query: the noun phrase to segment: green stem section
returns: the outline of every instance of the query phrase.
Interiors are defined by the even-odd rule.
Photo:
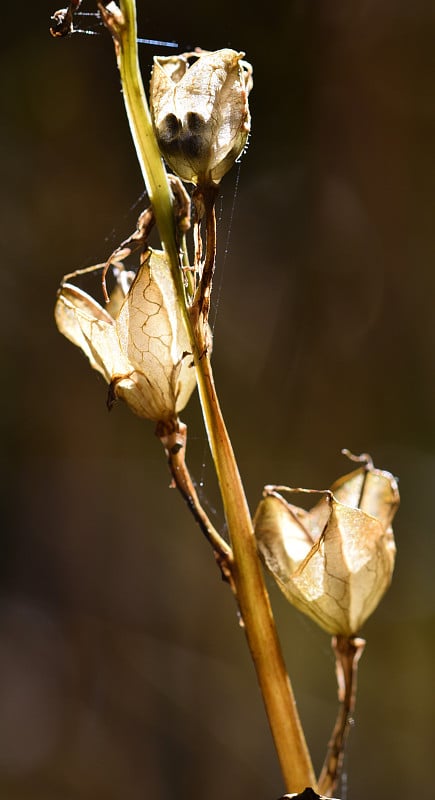
[[[137,43],[136,6],[134,0],[121,0],[121,10],[113,1],[107,5],[97,4],[104,22],[113,36],[126,111],[133,140],[149,198],[154,211],[156,221],[163,247],[169,257],[178,294],[185,298],[184,287],[180,265],[180,257],[176,241],[172,193],[154,133],[150,114],[139,69]]]
[[[113,2],[106,7],[99,5],[102,16],[114,39],[128,118],[138,158],[153,208],[162,243],[169,259],[173,276],[191,343],[205,424],[218,478],[234,556],[233,575],[239,606],[275,744],[288,791],[301,791],[308,786],[315,787],[315,777],[285,666],[257,553],[251,518],[240,476],[218,401],[204,335],[195,334],[186,304],[184,285],[175,233],[171,194],[167,178],[156,142],[140,75],[137,52],[135,0],[120,0],[121,12]]]

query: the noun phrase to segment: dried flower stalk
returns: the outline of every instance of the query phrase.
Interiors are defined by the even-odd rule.
[[[236,596],[287,788],[301,793],[285,796],[313,800],[318,796],[313,769],[287,675],[257,551],[257,543],[265,563],[288,599],[333,636],[340,707],[319,781],[319,790],[330,794],[338,785],[344,749],[355,704],[357,665],[365,643],[355,635],[388,588],[394,565],[395,547],[391,524],[400,499],[395,480],[389,473],[374,469],[369,456],[351,457],[363,466],[335,482],[310,512],[287,503],[280,491],[309,491],[267,486],[255,517],[255,534],[241,479],[216,392],[210,359],[211,341],[208,318],[216,251],[215,201],[219,182],[245,147],[251,124],[247,98],[252,85],[252,70],[241,54],[227,48],[213,53],[199,50],[179,56],[155,58],[150,90],[152,115],[148,109],[137,60],[135,0],[121,0],[119,8],[114,1],[97,4],[114,41],[127,115],[151,205],[139,218],[137,229],[100,268],[106,309],[64,277],[56,305],[57,327],[85,352],[90,362],[109,382],[109,404],[121,397],[137,415],[157,422],[156,432],[164,446],[172,478],[210,544],[221,572]],[[218,534],[202,507],[185,462],[187,429],[178,416],[197,384],[230,537],[230,545]],[[67,36],[73,29],[73,16],[81,1],[74,0],[53,16],[52,36]],[[191,266],[184,236],[190,225],[190,199],[179,179],[195,184],[193,194],[195,255]],[[164,251],[150,251],[147,242],[148,232],[156,221]],[[122,260],[140,248],[141,260],[137,275],[126,270]],[[117,282],[114,291],[108,296],[105,279],[111,265]],[[161,155],[179,177],[167,176]]]
[[[339,710],[329,743],[327,752],[318,782],[319,790],[327,795],[335,791],[338,785],[342,769],[346,741],[352,725],[356,701],[358,664],[365,646],[365,640],[361,638],[350,638],[338,636],[331,639],[336,659],[336,671],[338,690]]]
[[[176,240],[172,201],[168,182],[154,138],[148,109],[140,75],[137,57],[135,3],[131,0],[121,0],[121,10],[113,3],[99,6],[102,16],[114,39],[126,107],[136,151],[153,207],[159,232],[169,261],[191,347],[204,419],[217,474],[234,557],[233,579],[248,642],[254,662],[272,733],[286,784],[288,790],[299,790],[308,785],[315,785],[315,776],[283,658],[268,596],[257,553],[252,522],[241,479],[216,393],[204,326],[193,327],[187,306],[179,252]]]

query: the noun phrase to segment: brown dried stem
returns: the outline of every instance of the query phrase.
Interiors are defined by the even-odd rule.
[[[185,460],[187,437],[187,426],[179,420],[174,425],[168,426],[159,423],[156,432],[164,446],[174,486],[179,490],[204,535],[211,545],[215,558],[223,577],[230,585],[235,594],[235,589],[232,577],[233,555],[231,548],[214,527],[201,504]]]
[[[251,517],[237,464],[223,417],[215,387],[207,338],[208,332],[207,323],[216,252],[216,220],[215,213],[216,187],[198,187],[193,197],[199,220],[205,218],[206,235],[204,264],[200,282],[190,314],[194,339],[194,353],[198,384],[205,422],[220,488],[234,559],[232,575],[233,585],[269,721],[284,776],[289,789],[300,789],[308,784],[315,785],[315,778],[290,682],[288,677],[258,556]]]
[[[345,746],[348,735],[353,722],[353,717],[356,701],[358,663],[365,646],[365,640],[360,638],[349,638],[342,636],[332,638],[332,645],[336,658],[336,670],[338,690],[339,708],[337,717],[328,746],[327,754],[318,781],[319,791],[324,794],[329,795],[336,789],[339,781],[343,764]]]
[[[193,198],[200,224],[203,216],[205,220],[206,238],[205,257],[197,297],[195,301],[196,312],[199,318],[202,318],[204,325],[208,319],[213,275],[214,275],[216,255],[216,220],[215,205],[217,194],[217,187],[213,185],[202,187],[198,187],[194,193]]]

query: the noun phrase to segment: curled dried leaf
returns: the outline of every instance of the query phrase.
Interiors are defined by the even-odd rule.
[[[246,144],[250,128],[250,117],[247,98],[252,84],[252,67],[242,59],[244,54],[230,49],[223,49],[215,52],[198,51],[193,54],[165,57],[155,57],[150,86],[150,107],[157,140],[163,156],[170,167],[182,180],[198,184],[217,184],[242,152]],[[189,57],[197,60],[189,65]]]
[[[184,327],[170,271],[164,252],[149,250],[130,287],[119,282],[108,306],[110,313],[97,303],[91,296],[69,283],[62,283],[55,308],[55,317],[58,328],[67,338],[82,349],[94,369],[99,371],[110,385],[110,398],[122,398],[137,415],[157,422],[173,420],[186,405],[196,384],[195,371],[191,367],[188,337]],[[120,292],[126,293],[120,303]]]
[[[320,493],[322,497],[309,512],[291,504],[282,496],[281,491],[300,492],[307,490],[292,490],[285,487],[267,487],[255,515],[255,532],[260,553],[267,567],[290,602],[317,622],[320,626],[333,635],[354,636],[378,604],[390,584],[395,561],[395,545],[391,522],[399,504],[399,494],[396,480],[390,473],[376,469],[368,463],[336,481],[330,489]]]

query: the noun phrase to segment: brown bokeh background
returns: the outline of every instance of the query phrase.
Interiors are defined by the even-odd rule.
[[[210,553],[177,494],[168,488],[169,474],[151,423],[142,423],[120,405],[107,414],[105,386],[78,351],[57,333],[53,320],[54,294],[63,273],[100,261],[133,229],[143,188],[124,113],[111,42],[106,34],[53,41],[47,31],[56,3],[3,4],[0,82],[2,91],[1,174],[2,513],[0,563],[0,796],[6,800],[104,800],[139,799],[276,800],[283,787],[250,660],[229,591],[220,581]],[[395,528],[399,553],[393,586],[363,631],[368,643],[361,665],[357,714],[346,757],[342,800],[399,799],[431,795],[434,705],[433,685],[435,589],[433,504],[435,471],[434,367],[435,325],[435,11],[429,2],[296,0],[252,7],[231,2],[209,3],[138,3],[140,35],[179,41],[181,49],[232,47],[245,50],[254,67],[253,134],[243,162],[223,181],[220,205],[214,362],[222,403],[253,511],[267,482],[323,488],[348,469],[340,448],[371,452],[376,464],[399,475],[402,501]],[[270,589],[286,657],[316,768],[320,768],[336,709],[334,665],[328,637],[290,607],[271,584]],[[217,527],[225,529],[196,397],[182,416],[190,430],[189,462]],[[143,47],[140,55],[146,77],[156,48]]]

